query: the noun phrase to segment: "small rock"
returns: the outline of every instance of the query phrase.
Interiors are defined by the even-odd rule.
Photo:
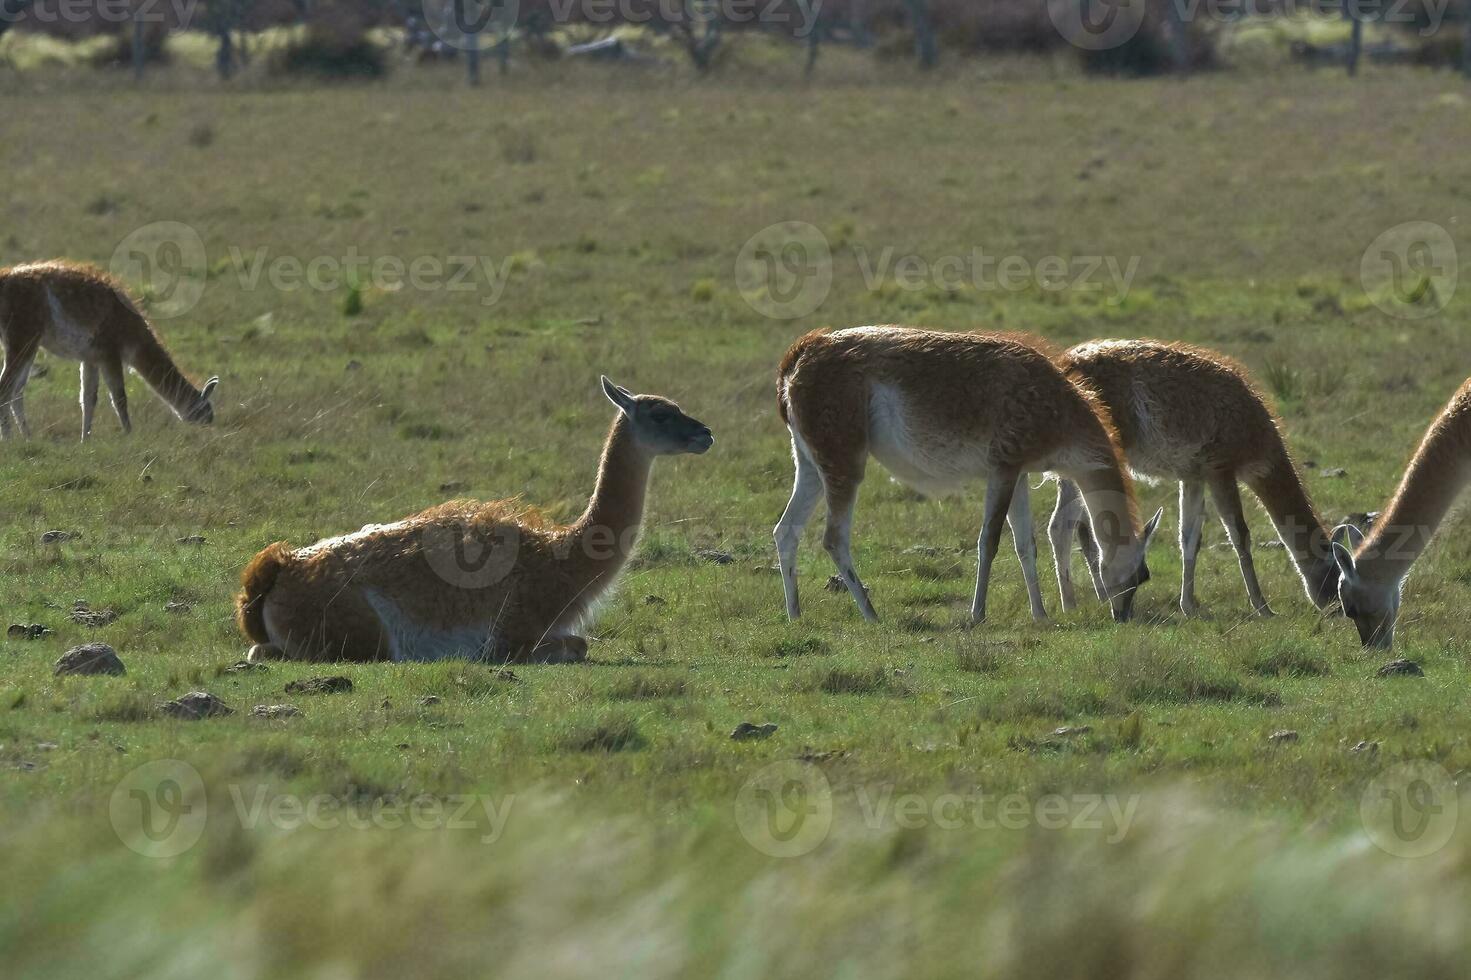
[[[251,716],[267,718],[272,720],[293,717],[299,717],[302,713],[296,706],[288,704],[260,704],[254,706],[250,712]]]
[[[1298,732],[1293,730],[1281,730],[1275,732],[1268,736],[1268,740],[1275,743],[1297,742],[1300,737]]]
[[[666,605],[666,600],[662,596],[651,594],[649,594],[644,597],[643,603],[646,605]]]
[[[1320,470],[1320,475],[1325,478],[1340,478],[1345,476],[1347,471],[1341,467],[1328,467]]]
[[[59,747],[58,743],[42,741],[37,743],[36,747],[38,751],[53,751]]]
[[[8,627],[6,636],[11,639],[22,640],[31,640],[40,639],[53,634],[52,630],[42,624],[34,623],[32,624],[13,624]]]
[[[1275,538],[1267,538],[1256,543],[1254,548],[1262,550],[1285,550],[1285,546],[1283,542]]]
[[[719,565],[727,565],[733,563],[735,559],[734,555],[728,552],[714,549],[700,549],[695,552],[696,556],[708,562]]]
[[[824,587],[827,591],[841,593],[846,591],[846,586],[842,578],[838,575],[830,575]]]
[[[903,549],[901,553],[908,555],[918,555],[928,557],[938,557],[943,553],[941,549],[937,547],[928,545],[913,545]]]
[[[208,539],[202,535],[195,534],[181,537],[176,539],[176,543],[182,545],[203,546]]]
[[[730,739],[737,741],[759,740],[768,738],[776,732],[778,727],[775,723],[754,724],[749,722],[741,722],[730,734]]]
[[[348,692],[353,691],[353,683],[349,677],[337,675],[308,678],[290,682],[285,687],[285,693],[322,694]]]
[[[426,707],[433,706],[441,703],[441,699],[437,696],[431,695],[427,695],[419,698],[418,705]]]
[[[1051,733],[1055,737],[1065,737],[1076,736],[1090,733],[1092,730],[1091,726],[1083,725],[1077,726],[1064,726],[1056,729]]]
[[[171,601],[165,604],[164,608],[166,612],[173,614],[185,614],[192,611],[192,604],[184,601]]]
[[[1403,659],[1397,659],[1379,668],[1376,674],[1380,678],[1399,676],[1424,676],[1423,669],[1415,662]]]
[[[1361,753],[1367,753],[1371,754],[1376,753],[1379,749],[1379,743],[1364,740],[1351,747],[1349,751],[1356,754]]]
[[[62,530],[48,530],[41,535],[41,542],[44,544],[59,544],[72,539],[78,536],[76,533]]]
[[[165,715],[186,720],[199,720],[207,717],[228,715],[234,712],[224,702],[214,695],[204,691],[195,691],[159,705],[159,710]]]
[[[224,673],[235,674],[269,671],[269,667],[265,663],[247,660],[242,660],[224,668]]]
[[[55,675],[121,675],[125,673],[125,667],[115,651],[111,646],[101,643],[90,643],[69,649],[57,662],[55,668]]]
[[[441,483],[438,488],[440,493],[457,493],[467,489],[467,483],[463,481],[454,480]]]
[[[69,614],[69,618],[77,624],[95,628],[106,626],[117,620],[119,615],[114,609],[92,610],[84,600],[77,600]]]
[[[350,371],[356,371],[362,368],[362,363],[354,359],[355,360],[349,360],[345,366],[345,370]]]

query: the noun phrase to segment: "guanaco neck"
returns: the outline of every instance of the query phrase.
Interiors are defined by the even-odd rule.
[[[1412,459],[1392,499],[1355,555],[1359,575],[1372,581],[1399,582],[1425,549],[1471,476],[1471,459],[1467,452],[1471,437],[1471,414],[1467,414],[1471,396],[1471,384],[1466,386],[1431,426]]]
[[[201,392],[175,365],[163,345],[150,333],[134,343],[124,354],[127,362],[153,391],[168,404],[181,417],[190,411],[199,401]]]
[[[619,411],[611,428],[603,449],[595,488],[586,510],[568,529],[573,548],[570,557],[594,579],[608,579],[620,570],[632,551],[642,522],[646,497],[654,456],[638,445],[627,417]]]
[[[1103,566],[1108,567],[1127,551],[1133,548],[1139,539],[1140,529],[1134,495],[1130,481],[1118,466],[1105,465],[1062,474],[1077,484],[1087,510],[1094,537],[1098,545]]]
[[[1266,469],[1260,476],[1246,481],[1262,503],[1303,582],[1310,599],[1320,608],[1335,599],[1338,574],[1329,546],[1329,534],[1309,497],[1298,472],[1279,436],[1270,453]]]

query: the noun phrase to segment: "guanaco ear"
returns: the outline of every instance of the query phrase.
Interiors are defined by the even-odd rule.
[[[1355,525],[1344,523],[1335,528],[1331,536],[1333,542],[1355,550],[1362,545],[1364,538],[1362,531]]]
[[[635,404],[635,397],[632,392],[614,384],[607,376],[601,376],[601,383],[605,394],[611,402],[626,414],[632,414]]]
[[[1334,531],[1334,539],[1331,545],[1335,561],[1343,578],[1350,580],[1356,578],[1356,565],[1353,552],[1338,540],[1338,532],[1343,527]]]
[[[1148,548],[1150,541],[1157,530],[1161,521],[1164,511],[1162,506],[1146,524],[1142,532],[1142,541],[1144,550]]]
[[[220,380],[218,376],[214,376],[207,380],[201,391],[200,397],[202,401],[208,401],[218,385]]]

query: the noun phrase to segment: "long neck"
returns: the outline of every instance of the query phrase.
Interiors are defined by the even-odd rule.
[[[1404,577],[1426,547],[1471,475],[1471,382],[1467,383],[1430,427],[1410,463],[1392,499],[1359,550],[1357,566],[1361,575],[1371,580],[1396,581]]]
[[[1265,471],[1259,476],[1250,477],[1246,481],[1262,503],[1301,577],[1310,599],[1320,608],[1335,599],[1338,574],[1329,546],[1329,535],[1308,494],[1285,446],[1278,436],[1276,445],[1271,447]]]
[[[156,339],[149,334],[136,343],[127,353],[127,361],[151,389],[177,413],[182,416],[196,405],[201,395],[200,390],[179,371],[166,350]]]
[[[613,575],[625,563],[635,544],[642,520],[647,489],[654,457],[638,446],[626,416],[619,412],[608,435],[601,458],[596,486],[585,512],[569,529],[576,548],[576,555],[596,576]]]
[[[1131,483],[1120,467],[1104,465],[1062,474],[1077,484],[1088,513],[1093,535],[1098,545],[1103,566],[1107,568],[1135,551],[1140,532]]]

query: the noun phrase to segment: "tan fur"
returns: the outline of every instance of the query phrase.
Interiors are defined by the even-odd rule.
[[[278,647],[290,659],[360,661],[454,657],[497,660],[570,659],[561,648],[586,649],[572,634],[614,582],[629,557],[641,523],[649,476],[655,457],[676,452],[702,452],[709,446],[709,430],[665,399],[622,393],[638,400],[632,415],[621,410],[607,437],[594,493],[584,514],[570,525],[554,525],[517,501],[451,501],[388,525],[370,526],[357,533],[293,551],[281,543],[268,547],[247,567],[237,604],[237,622],[250,640]],[[654,419],[669,417],[656,432]]]
[[[1077,479],[1090,506],[1108,518],[1103,562],[1132,601],[1134,568],[1123,568],[1141,558],[1141,534],[1132,490],[1108,416],[1088,393],[1068,381],[1042,342],[1021,335],[944,333],[893,327],[873,327],[806,334],[785,354],[778,380],[779,405],[793,435],[798,474],[791,504],[776,530],[790,615],[799,615],[795,586],[794,543],[811,509],[813,477],[805,471],[809,461],[819,473],[828,508],[826,545],[866,618],[876,618],[847,555],[847,527],[869,454],[877,455],[899,479],[927,489],[946,489],[983,476],[989,481],[973,617],[982,619],[989,566],[1007,509],[1017,497],[1012,488],[1024,473],[1054,469]],[[1030,515],[1018,522],[1028,525],[1018,540],[1019,551],[1031,542]],[[896,425],[903,425],[901,452],[890,445]],[[1040,598],[1029,580],[1034,615],[1041,618]]]
[[[1392,646],[1403,584],[1413,564],[1424,551],[1464,488],[1471,482],[1471,379],[1462,385],[1427,430],[1408,465],[1397,490],[1371,530],[1352,554],[1344,545],[1358,535],[1346,525],[1334,531],[1334,551],[1340,571],[1339,592],[1345,613],[1354,620],[1363,644],[1386,649]]]
[[[28,434],[23,405],[23,391],[31,366],[39,350],[82,362],[83,439],[89,436],[99,377],[106,383],[124,431],[130,430],[123,369],[131,366],[180,418],[196,422],[213,421],[208,397],[218,379],[214,379],[201,390],[178,370],[156,333],[122,285],[94,267],[57,260],[0,269],[0,343],[5,353],[5,366],[0,375],[0,426],[8,436],[12,411],[24,435]]]
[[[1203,493],[1208,489],[1237,552],[1252,605],[1263,614],[1271,613],[1257,583],[1250,547],[1250,532],[1241,507],[1237,482],[1245,482],[1260,499],[1303,580],[1309,599],[1320,608],[1334,602],[1337,574],[1328,547],[1328,535],[1305,489],[1282,436],[1279,421],[1243,367],[1219,352],[1188,345],[1147,340],[1102,340],[1076,346],[1065,353],[1062,362],[1070,378],[1098,393],[1113,419],[1126,455],[1135,473],[1181,482],[1181,547],[1185,562],[1180,603],[1187,613],[1195,611],[1194,563],[1199,548]],[[1066,608],[1072,604],[1066,570],[1067,534],[1054,528],[1053,541]]]

